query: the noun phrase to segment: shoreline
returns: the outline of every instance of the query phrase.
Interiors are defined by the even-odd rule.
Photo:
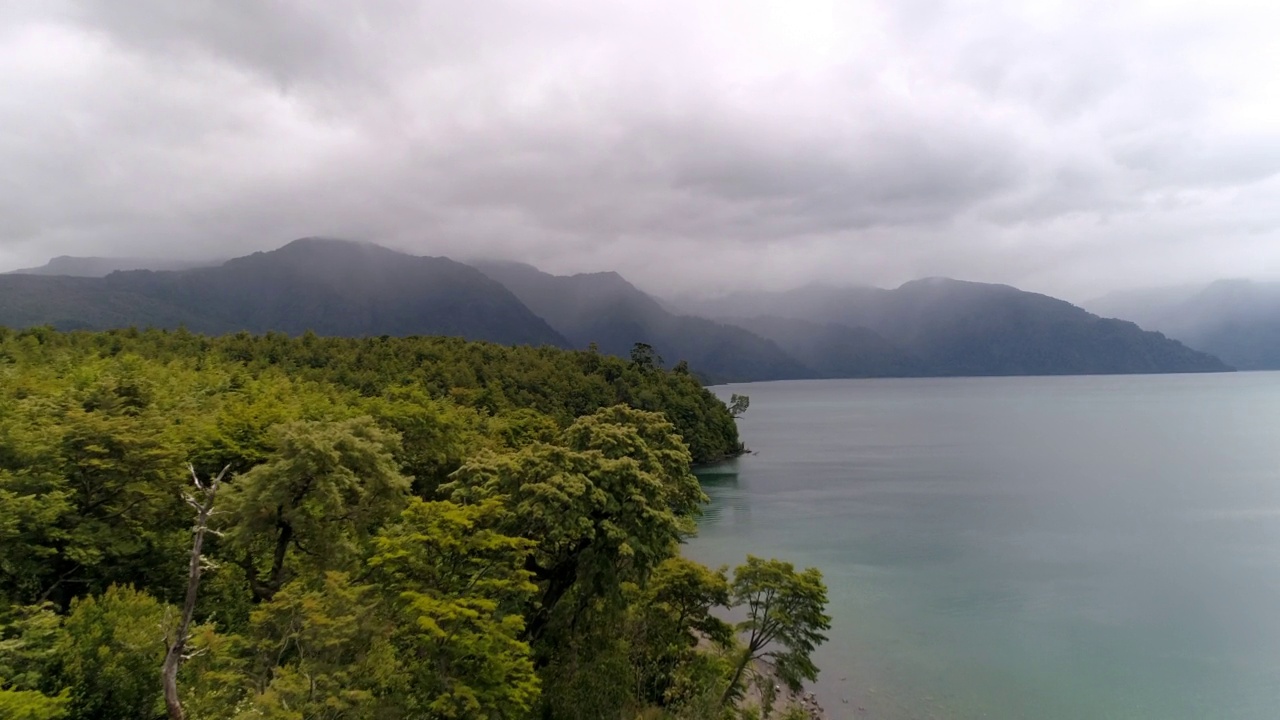
[[[763,659],[757,659],[752,664],[752,672],[761,680],[750,684],[744,697],[747,708],[752,706],[763,709],[765,705],[765,699],[760,691],[760,682],[773,685],[775,692],[768,717],[779,718],[782,714],[798,707],[811,720],[828,720],[828,715],[817,699],[815,693],[806,686],[799,693],[794,693],[784,687],[777,677],[776,671],[772,663]]]

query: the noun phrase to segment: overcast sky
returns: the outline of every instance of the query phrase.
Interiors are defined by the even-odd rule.
[[[1002,282],[1082,300],[1110,289],[1229,276],[1280,277],[1280,7],[1273,2],[979,2],[808,0],[509,0],[256,0],[0,0],[0,269],[40,263],[57,254],[228,258],[312,234],[363,239],[422,254],[516,258],[556,272],[616,269],[650,290],[784,288],[812,280],[889,285],[930,274]]]

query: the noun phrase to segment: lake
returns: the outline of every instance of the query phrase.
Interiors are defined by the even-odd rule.
[[[735,564],[749,553],[820,567],[828,583],[833,627],[817,658],[823,673],[815,689],[832,718],[1132,719],[1273,719],[1280,716],[1280,372],[1211,375],[793,381],[716,386],[716,395],[748,394],[752,405],[738,424],[752,454],[699,472],[711,502],[686,553],[709,564]]]

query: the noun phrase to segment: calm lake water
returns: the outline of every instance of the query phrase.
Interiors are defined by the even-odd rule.
[[[1280,718],[1280,372],[1216,375],[1038,378],[796,381],[715,387],[716,394],[746,393],[752,402],[739,427],[753,454],[700,473],[712,501],[687,554],[710,564],[736,564],[749,552],[822,568],[828,582],[834,626],[818,658],[823,673],[816,689],[832,718],[1149,719]]]

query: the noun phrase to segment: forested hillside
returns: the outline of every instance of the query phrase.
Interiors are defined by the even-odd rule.
[[[588,352],[509,347],[444,338],[336,338],[234,335],[212,339],[182,331],[65,333],[0,330],[0,717],[27,720],[131,720],[169,717],[376,720],[395,718],[739,718],[755,659],[774,652],[779,681],[794,687],[817,674],[809,656],[828,624],[821,574],[774,560],[749,559],[733,573],[701,567],[677,554],[705,500],[690,465],[740,448],[731,412],[689,374]],[[732,606],[737,628],[719,619]]]

